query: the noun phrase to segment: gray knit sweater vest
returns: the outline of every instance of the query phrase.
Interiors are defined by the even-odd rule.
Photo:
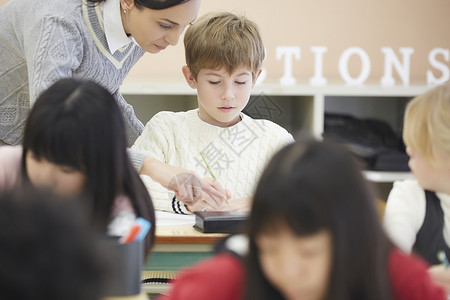
[[[123,112],[130,145],[142,131],[143,125],[136,117],[132,108],[119,93],[119,88],[130,69],[146,51],[131,42],[111,55],[107,45],[101,13],[96,4],[79,0],[11,0],[0,9],[0,145],[8,144],[13,145],[21,143],[25,121],[31,107],[39,94],[60,78],[74,77],[92,80],[101,84],[115,96]]]

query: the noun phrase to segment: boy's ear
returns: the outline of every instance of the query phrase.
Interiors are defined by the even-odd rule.
[[[190,70],[188,66],[187,67],[186,65],[182,67],[182,71],[185,78],[188,84],[191,88],[196,89],[197,87],[196,81]]]
[[[262,71],[262,69],[260,69],[257,74],[252,83],[252,88],[254,87]]]

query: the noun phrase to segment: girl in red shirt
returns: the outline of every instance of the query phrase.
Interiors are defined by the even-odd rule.
[[[288,145],[275,156],[264,171],[255,193],[246,235],[231,237],[222,244],[237,251],[233,254],[223,253],[189,268],[175,281],[167,299],[236,299],[343,300],[377,300],[446,299],[445,292],[433,283],[427,271],[427,264],[418,258],[404,254],[394,247],[382,230],[375,204],[375,198],[354,159],[347,151],[336,145],[312,141]]]

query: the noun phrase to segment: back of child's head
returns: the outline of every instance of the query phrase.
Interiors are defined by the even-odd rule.
[[[450,82],[433,88],[411,100],[408,104],[405,111],[403,137],[406,145],[416,151],[424,155],[432,164],[434,161],[433,152],[433,147],[439,147],[445,154],[450,155]]]
[[[124,126],[120,110],[111,94],[105,89],[99,85],[90,81],[71,79],[62,79],[54,84],[40,95],[32,108],[25,127],[23,147],[26,151],[31,150],[37,157],[41,157],[55,164],[68,166],[85,173],[94,172],[108,168],[113,160],[125,153],[126,146]]]
[[[267,234],[274,235],[280,230],[287,227],[298,237],[309,237],[324,230],[330,233],[332,242],[332,260],[329,281],[329,288],[326,299],[357,299],[350,297],[358,288],[362,299],[388,299],[389,288],[386,276],[387,258],[390,244],[382,230],[375,205],[375,199],[355,160],[348,151],[340,146],[324,142],[310,141],[303,143],[295,143],[287,146],[274,156],[261,176],[255,192],[249,223],[250,253],[248,258],[249,270],[255,274],[249,274],[249,292],[254,293],[255,299],[275,299],[279,295],[263,276],[257,259],[258,251],[255,240],[259,236]],[[266,289],[259,291],[253,289],[263,281]],[[373,296],[368,295],[375,292]]]
[[[120,195],[125,195],[129,197],[136,214],[145,218],[154,224],[154,211],[149,194],[133,168],[127,154],[125,127],[121,111],[114,97],[103,87],[92,81],[69,78],[59,80],[40,95],[33,106],[26,123],[24,132],[22,169],[24,176],[24,182],[28,182],[26,170],[26,156],[28,151],[32,151],[37,159],[43,158],[52,163],[63,166],[67,166],[82,172],[86,177],[84,196],[88,199],[94,221],[99,228],[106,230],[112,212],[115,199]],[[154,238],[154,225],[150,231],[147,247],[148,251]]]
[[[184,42],[187,65],[195,79],[201,69],[218,69],[223,68],[231,75],[238,67],[244,67],[252,71],[254,81],[257,74],[260,69],[265,56],[265,52],[262,39],[257,24],[245,17],[227,12],[216,12],[214,13],[209,13],[201,17],[190,26],[187,30],[184,37]]]
[[[35,190],[22,189],[18,191],[12,191],[0,196],[0,300],[57,300],[61,299],[74,300],[92,300],[100,298],[105,278],[105,270],[107,263],[103,258],[97,240],[97,234],[88,226],[78,202],[61,198]]]
[[[124,126],[120,110],[113,96],[105,89],[94,82],[69,78],[57,81],[39,96],[34,105],[27,120],[25,128],[23,146],[23,172],[26,176],[26,155],[28,151],[32,151],[36,158],[43,158],[52,163],[63,166],[68,166],[83,173],[87,176],[85,191],[86,195],[96,199],[101,197],[96,193],[101,193],[112,202],[117,195],[123,192],[122,187],[118,182],[124,174],[124,164],[120,162],[126,157],[126,144]],[[107,214],[108,207],[93,207],[95,211]],[[106,205],[98,201],[92,201],[92,205]]]

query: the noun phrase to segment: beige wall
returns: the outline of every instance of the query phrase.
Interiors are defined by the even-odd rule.
[[[428,57],[430,51],[435,48],[443,48],[450,52],[450,17],[450,0],[356,0],[280,0],[276,1],[262,0],[203,0],[200,15],[211,10],[229,10],[245,14],[260,25],[267,50],[267,55],[264,67],[267,71],[266,82],[277,83],[284,73],[284,62],[276,59],[276,48],[280,46],[295,46],[301,48],[301,60],[293,60],[292,67],[293,76],[300,85],[309,84],[309,80],[314,74],[314,55],[310,50],[310,46],[325,46],[329,49],[323,56],[323,73],[329,84],[345,84],[339,73],[339,59],[344,50],[350,47],[360,47],[366,52],[371,62],[371,72],[365,84],[380,84],[380,80],[384,73],[384,57],[381,47],[392,47],[401,61],[399,47],[412,47],[414,51],[410,58],[410,85],[426,85],[426,71],[431,70],[436,78],[443,74],[430,65]],[[130,74],[130,79],[143,78],[153,81],[166,80],[182,80],[180,68],[184,62],[182,39],[178,45],[156,55],[146,54]],[[361,61],[355,54],[348,62],[350,76],[358,77],[361,69]],[[449,69],[450,63],[438,54],[437,59]],[[393,74],[397,84],[401,86],[402,82],[394,69]]]
[[[243,13],[259,24],[265,41],[267,55],[264,67],[267,72],[266,83],[277,83],[285,72],[283,60],[277,60],[276,49],[281,46],[292,46],[300,48],[300,60],[292,59],[292,77],[301,85],[309,84],[309,79],[314,76],[315,59],[309,47],[316,46],[325,46],[328,50],[323,57],[323,74],[330,84],[346,84],[339,72],[339,60],[344,51],[351,47],[360,47],[370,59],[371,66],[369,76],[365,84],[379,84],[384,72],[385,57],[381,50],[382,47],[392,47],[402,63],[402,56],[398,50],[402,47],[409,47],[415,49],[410,58],[409,85],[427,85],[426,71],[430,70],[437,79],[442,76],[443,72],[431,64],[428,56],[432,49],[441,48],[450,52],[450,0],[444,0],[279,0],[275,1],[265,0],[203,0],[200,15],[213,10],[224,10]],[[164,81],[182,81],[181,68],[184,62],[184,51],[181,37],[179,45],[172,47],[157,55],[146,54],[131,72],[127,81],[144,80],[149,82]],[[357,78],[361,70],[361,59],[354,54],[348,61],[349,75]],[[438,54],[436,58],[441,68],[450,69],[449,58]],[[396,81],[396,86],[404,83],[394,69],[392,73]],[[0,6],[8,1],[0,0]]]

